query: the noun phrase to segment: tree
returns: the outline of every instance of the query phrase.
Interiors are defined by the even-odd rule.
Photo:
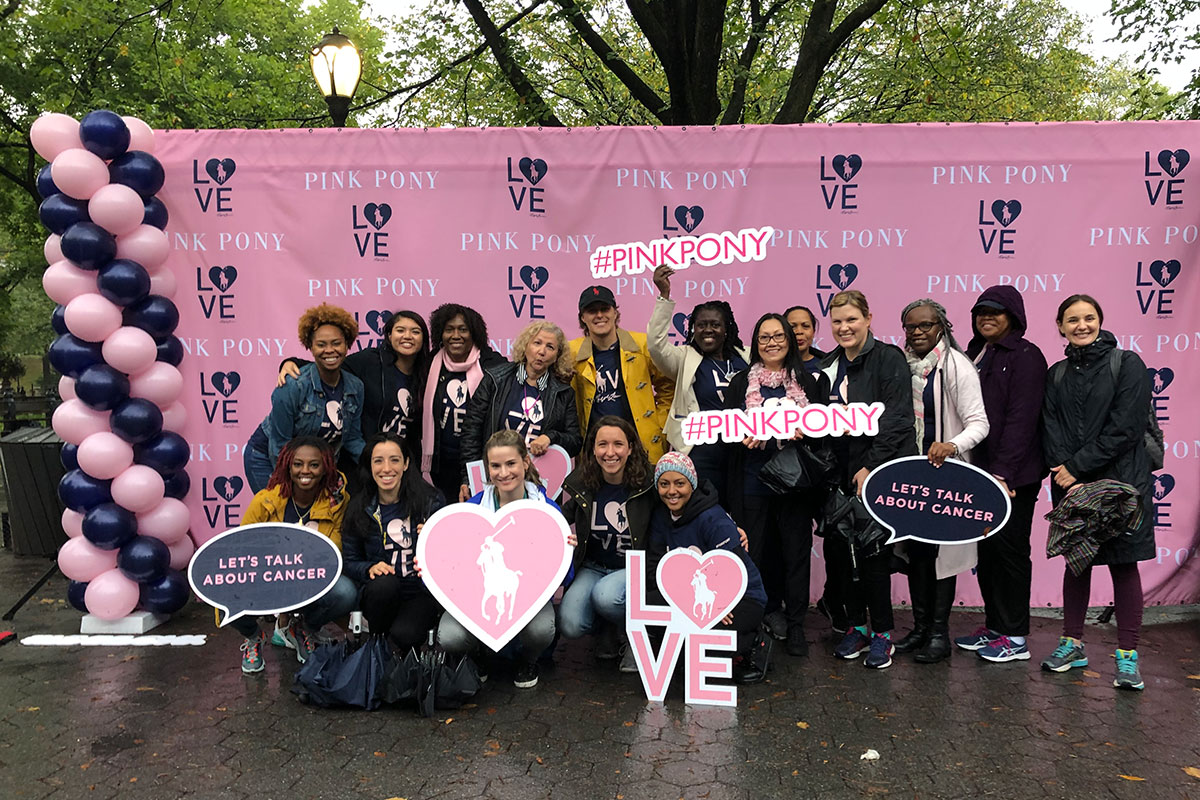
[[[1146,38],[1146,50],[1138,59],[1138,64],[1145,65],[1150,74],[1158,74],[1153,63],[1169,61],[1180,64],[1200,48],[1200,3],[1196,0],[1110,0],[1109,14],[1120,29],[1117,39],[1123,42],[1139,42]],[[1200,68],[1194,68],[1188,85],[1183,92],[1171,99],[1172,110],[1175,115],[1193,119],[1200,118]]]

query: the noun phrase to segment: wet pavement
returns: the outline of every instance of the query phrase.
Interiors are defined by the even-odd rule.
[[[881,673],[834,659],[825,621],[811,613],[811,656],[791,659],[778,647],[767,683],[742,689],[737,710],[684,705],[677,685],[664,705],[646,702],[637,678],[592,660],[587,640],[560,646],[556,665],[534,690],[517,690],[497,675],[470,706],[425,720],[406,708],[372,712],[316,709],[301,705],[289,691],[297,665],[290,651],[268,647],[266,672],[243,677],[235,632],[213,632],[211,611],[195,602],[154,634],[212,634],[203,647],[35,647],[13,644],[0,648],[0,798],[374,798],[613,798],[635,800],[710,798],[975,797],[1200,798],[1200,612],[1196,609],[1148,609],[1142,652],[1145,692],[1118,692],[1112,688],[1114,626],[1088,626],[1091,668],[1062,675],[1039,672],[1036,661],[1056,645],[1059,621],[1036,618],[1032,661],[993,666],[963,652],[941,665],[921,666],[902,658]],[[78,633],[79,614],[64,603],[65,580],[57,576],[8,624],[18,635]],[[0,552],[0,608],[7,609],[50,563]],[[979,624],[979,614],[955,614],[956,632],[967,632]],[[880,755],[874,762],[860,758],[870,748]]]

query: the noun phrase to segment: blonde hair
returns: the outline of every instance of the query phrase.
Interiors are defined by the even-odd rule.
[[[858,290],[845,290],[834,295],[830,302],[829,308],[839,307],[849,305],[853,306],[860,310],[865,317],[870,314],[868,302],[864,294]]]
[[[520,333],[514,343],[511,356],[513,363],[525,365],[525,352],[527,345],[541,332],[551,332],[555,337],[558,350],[558,356],[552,368],[553,373],[562,382],[567,383],[571,381],[574,371],[574,362],[563,330],[552,322],[541,320],[530,323]]]
[[[484,448],[484,465],[488,483],[492,482],[488,465],[487,455],[491,450],[503,447],[511,447],[517,450],[519,456],[525,463],[525,479],[541,486],[541,478],[529,455],[528,449],[523,435],[513,429],[501,429],[493,434],[486,442]]]

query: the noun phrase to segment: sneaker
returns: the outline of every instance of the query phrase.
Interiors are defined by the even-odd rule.
[[[620,673],[638,673],[639,670],[633,648],[630,644],[626,643],[622,648],[621,658],[620,663],[618,668]]]
[[[252,637],[246,638],[240,646],[242,653],[241,669],[244,674],[254,674],[264,670],[265,664],[262,653],[263,636],[261,632]]]
[[[751,666],[765,677],[769,666],[774,643],[772,637],[768,635],[765,629],[761,625],[759,631],[752,643],[749,658]]]
[[[1062,673],[1074,668],[1080,668],[1088,666],[1088,661],[1082,641],[1070,637],[1062,636],[1059,640],[1059,644],[1052,654],[1041,662],[1041,670]]]
[[[1117,649],[1115,653],[1116,665],[1116,676],[1113,682],[1113,687],[1135,690],[1144,690],[1144,683],[1138,667],[1138,655],[1136,650],[1127,650]]]
[[[883,634],[874,634],[871,639],[868,654],[864,660],[864,666],[871,669],[885,669],[892,664],[891,656],[894,650],[894,646],[890,638]]]
[[[867,635],[852,627],[846,633],[835,649],[835,654],[838,658],[847,659],[854,659],[871,647],[871,640]]]
[[[1018,660],[1029,660],[1031,656],[1026,643],[1017,643],[1006,636],[1001,636],[976,652],[982,658],[991,662],[1000,663]]]
[[[613,660],[621,657],[621,645],[618,630],[615,625],[604,625],[595,638],[595,652],[597,660]]]
[[[777,640],[786,640],[788,628],[787,620],[782,610],[776,610],[766,615],[763,619],[763,625],[770,636]]]
[[[316,648],[318,643],[314,634],[307,631],[299,621],[293,621],[286,629],[285,636],[291,643],[291,648],[295,649],[298,662],[303,664]]]
[[[523,664],[518,667],[514,675],[514,687],[525,689],[534,687],[538,684],[539,676],[539,671],[536,663]]]
[[[805,630],[801,627],[797,626],[793,626],[788,629],[788,634],[786,644],[787,653],[792,656],[801,657],[808,655],[808,645],[805,634]]]
[[[281,628],[277,618],[270,642],[273,646],[282,647],[295,650],[295,642],[286,636],[287,631],[286,627]]]
[[[955,645],[962,649],[972,651],[978,651],[989,645],[1000,636],[985,627],[981,626],[976,631],[969,635],[957,637],[954,640]]]

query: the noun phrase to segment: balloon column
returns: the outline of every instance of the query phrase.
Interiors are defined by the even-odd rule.
[[[52,427],[65,442],[61,457],[68,470],[58,488],[65,507],[61,523],[69,538],[57,554],[60,570],[69,578],[68,599],[74,607],[106,620],[120,619],[139,608],[158,613],[177,612],[188,600],[188,584],[183,572],[193,552],[188,512],[182,500],[189,490],[187,443],[180,434],[186,413],[180,401],[182,348],[174,333],[180,315],[172,301],[176,280],[163,266],[168,254],[167,209],[155,195],[164,183],[164,169],[153,155],[153,132],[142,120],[96,109],[79,121],[63,114],[47,114],[34,121],[29,134],[35,150],[50,163],[39,172],[40,219],[50,231],[44,250],[49,265],[42,278],[45,291],[58,304],[51,320],[58,337],[49,350],[50,363],[63,375],[58,385],[63,402],[53,414]]]

